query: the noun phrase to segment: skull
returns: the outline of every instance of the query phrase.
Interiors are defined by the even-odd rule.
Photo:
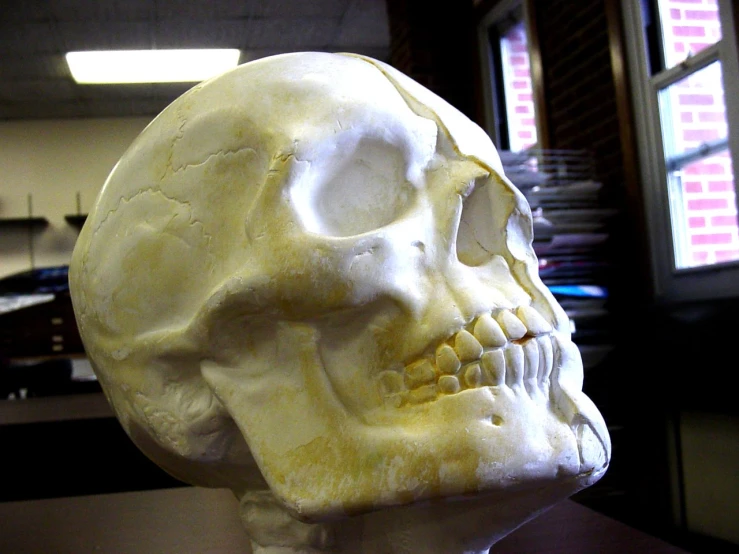
[[[293,53],[253,61],[194,87],[157,116],[127,150],[108,178],[78,239],[70,269],[71,296],[86,350],[106,394],[128,435],[150,458],[178,478],[198,485],[231,488],[240,498],[266,488],[296,519],[317,521],[442,498],[531,490],[554,482],[565,485],[567,496],[601,478],[610,460],[610,439],[601,415],[582,391],[583,370],[566,315],[540,280],[532,242],[532,216],[523,195],[505,178],[496,149],[483,131],[446,102],[387,64],[351,54]]]

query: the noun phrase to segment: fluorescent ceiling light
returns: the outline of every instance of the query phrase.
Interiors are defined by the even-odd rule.
[[[66,59],[73,77],[77,83],[84,84],[192,82],[198,82],[219,74],[238,65],[240,53],[239,49],[180,49],[178,50],[133,50],[87,51],[70,52],[66,54]]]

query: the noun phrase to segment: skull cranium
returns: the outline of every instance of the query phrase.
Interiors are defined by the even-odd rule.
[[[538,277],[529,205],[505,177],[496,151],[484,132],[454,108],[406,76],[379,61],[355,55],[295,53],[254,61],[199,85],[175,101],[143,131],[110,174],[75,248],[70,274],[73,301],[85,347],[103,387],[126,431],[145,453],[175,476],[198,485],[232,488],[239,497],[266,486],[295,517],[314,521],[439,498],[536,487],[551,482],[571,482],[570,493],[597,481],[610,460],[610,439],[599,412],[581,391],[583,371],[566,315]]]

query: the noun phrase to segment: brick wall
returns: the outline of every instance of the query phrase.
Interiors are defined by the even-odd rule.
[[[583,149],[592,153],[595,161],[596,178],[604,183],[607,195],[619,196],[624,177],[614,83],[610,59],[607,20],[602,0],[571,2],[567,0],[533,0],[541,50],[546,104],[544,111],[548,124],[550,148]]]
[[[408,75],[446,100],[469,117],[474,119],[476,107],[476,49],[472,3],[458,0],[438,0],[434,2],[419,0],[387,0],[390,35],[390,65]]]

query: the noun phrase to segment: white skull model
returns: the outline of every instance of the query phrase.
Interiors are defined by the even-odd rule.
[[[230,488],[242,501],[243,518],[257,546],[270,547],[270,536],[281,534],[258,523],[263,514],[275,509],[295,520],[303,551],[326,546],[325,527],[306,525],[402,508],[440,510],[464,499],[490,507],[483,517],[505,519],[481,549],[546,507],[599,480],[610,461],[610,439],[601,415],[582,391],[583,369],[565,314],[539,278],[528,203],[506,178],[492,142],[478,126],[437,96],[390,66],[369,58],[347,54],[294,53],[253,61],[195,87],[168,106],[138,137],[111,172],[80,235],[70,268],[72,299],[86,350],[108,399],[132,440],[155,462],[180,479],[197,485]]]

